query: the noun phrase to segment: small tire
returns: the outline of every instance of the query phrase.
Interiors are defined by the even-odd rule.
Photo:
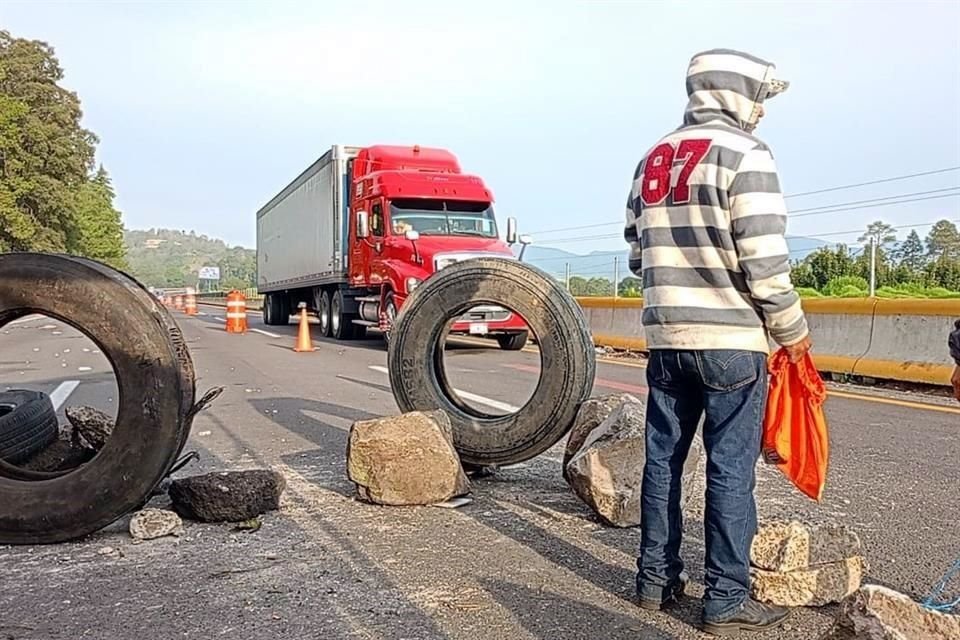
[[[523,349],[526,345],[528,341],[529,332],[519,332],[521,333],[505,334],[497,336],[498,343],[501,349],[507,351],[518,351]]]
[[[94,458],[79,468],[53,473],[27,472],[2,460],[0,465],[0,544],[37,544],[69,541],[97,531],[142,504],[170,469],[188,431],[190,413],[193,406],[193,387],[186,384],[183,358],[171,332],[170,317],[143,288],[127,276],[97,262],[60,255],[25,253],[0,254],[0,325],[32,312],[46,315],[76,327],[92,339],[114,367],[119,394],[116,425],[110,439]]]
[[[59,432],[58,418],[49,396],[41,392],[25,390],[12,390],[0,393],[0,458],[11,464],[19,464],[28,460],[51,444],[57,439]]]
[[[388,354],[389,376],[396,403],[403,412],[442,410],[449,415],[453,429],[454,444],[464,463],[475,466],[501,466],[531,459],[550,448],[564,436],[573,425],[581,404],[591,396],[596,362],[590,331],[578,303],[551,276],[527,264],[500,258],[474,258],[448,266],[417,288],[404,304],[395,324]],[[457,396],[447,378],[444,367],[443,350],[448,324],[477,304],[499,304],[521,315],[535,335],[540,336],[541,375],[531,399],[514,414],[491,416],[468,405]]]

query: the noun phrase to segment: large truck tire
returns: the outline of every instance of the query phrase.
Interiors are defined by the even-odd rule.
[[[338,340],[352,340],[357,339],[365,335],[365,327],[353,323],[353,320],[359,316],[345,312],[346,306],[347,308],[345,297],[341,289],[337,289],[334,293],[331,300],[331,336]]]
[[[156,311],[169,336],[178,360],[181,386],[181,432],[179,438],[180,443],[174,458],[178,457],[184,448],[189,437],[193,416],[199,409],[194,403],[196,392],[196,376],[194,364],[181,329],[168,309],[154,297],[144,285],[124,271],[114,270],[117,281],[124,281],[124,284],[131,293],[141,299],[145,305],[152,305]],[[100,263],[86,258],[74,257],[75,261],[83,263],[95,269],[104,266]]]
[[[501,258],[475,258],[450,265],[427,280],[404,302],[392,331],[388,356],[390,383],[399,408],[404,412],[442,410],[451,417],[455,445],[464,463],[472,467],[504,466],[533,458],[557,443],[572,427],[581,404],[591,396],[596,365],[593,341],[581,309],[573,298],[549,275],[527,264]],[[445,373],[443,351],[447,330],[455,319],[477,304],[498,304],[520,314],[540,340],[541,376],[531,398],[517,413],[506,415],[489,415],[464,403],[453,390]]]
[[[195,409],[188,354],[169,313],[134,280],[100,263],[67,256],[24,253],[0,254],[0,326],[29,313],[39,313],[61,320],[86,333],[114,366],[119,395],[116,425],[108,442],[91,461],[75,469],[51,473],[27,471],[0,459],[0,544],[35,544],[68,541],[99,530],[142,504],[171,468],[188,432]]]
[[[26,390],[11,390],[0,393],[0,459],[12,464],[22,463],[52,444],[58,438],[59,426],[56,412],[48,395],[41,392]]]

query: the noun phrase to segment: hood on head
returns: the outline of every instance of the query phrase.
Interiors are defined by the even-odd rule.
[[[689,98],[684,117],[684,124],[689,126],[720,120],[749,132],[756,127],[764,101],[786,90],[790,83],[775,78],[776,65],[743,52],[724,49],[715,49],[696,54],[690,61],[686,78],[686,87]]]

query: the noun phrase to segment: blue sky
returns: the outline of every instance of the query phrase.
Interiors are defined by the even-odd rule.
[[[101,137],[98,156],[112,174],[126,226],[192,229],[239,245],[254,246],[254,211],[332,144],[415,143],[447,147],[458,155],[465,170],[483,176],[495,194],[499,216],[514,215],[538,243],[580,252],[623,248],[620,239],[591,237],[619,233],[619,225],[550,234],[545,230],[619,220],[635,162],[658,137],[679,124],[685,102],[684,72],[693,52],[714,47],[737,48],[774,61],[792,88],[772,103],[757,133],[774,147],[785,192],[797,192],[960,165],[960,2],[551,2],[459,2],[352,2],[331,3],[150,2],[0,2],[0,29],[53,44],[66,71],[65,84],[81,96],[87,125]],[[960,217],[960,198],[953,197],[887,207],[795,218],[788,233],[810,235],[859,229],[877,217],[899,226]],[[788,201],[793,209],[960,186],[960,171]],[[825,239],[855,241],[854,233]]]

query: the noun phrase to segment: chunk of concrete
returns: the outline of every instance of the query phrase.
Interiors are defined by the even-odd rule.
[[[109,415],[93,407],[78,405],[66,408],[64,413],[74,429],[74,434],[95,451],[102,449],[110,438],[115,425],[115,420]]]
[[[272,470],[257,469],[240,471],[219,472],[173,480],[170,485],[169,492],[173,508],[181,515],[190,519],[206,522],[240,522],[249,520],[268,511],[278,509],[281,496],[286,487],[286,481],[282,474]]]
[[[868,567],[864,557],[856,556],[840,561],[787,572],[780,572],[752,569],[752,597],[759,601],[782,606],[793,607],[803,606],[816,607],[839,602],[859,589]]]
[[[766,523],[759,527],[751,547],[751,564],[760,569],[778,572],[788,572],[823,564],[839,562],[862,554],[862,544],[857,534],[845,526],[839,525],[820,524],[810,525],[795,521]]]
[[[885,587],[867,584],[845,599],[841,605],[834,625],[820,640],[955,640],[960,638],[960,616],[928,610],[905,595]]]
[[[567,481],[579,498],[592,508],[605,523],[619,527],[632,527],[640,524],[642,478],[645,458],[645,403],[632,397],[623,402],[597,427],[589,433],[580,448],[570,460],[566,468]],[[689,499],[689,488],[695,474],[702,449],[699,440],[695,438],[683,469],[681,483],[681,506]]]
[[[27,460],[19,465],[23,469],[40,472],[54,472],[74,469],[93,459],[97,452],[83,444],[77,438],[74,430],[70,427],[61,427],[59,438]]]
[[[136,543],[171,535],[178,536],[182,534],[183,526],[181,518],[175,513],[171,511],[151,508],[140,511],[133,515],[129,524],[129,533]]]
[[[578,412],[576,420],[568,436],[562,463],[562,471],[565,478],[567,474],[567,465],[572,458],[582,447],[589,434],[603,423],[612,412],[625,402],[642,402],[632,394],[614,394],[588,400],[582,404]]]
[[[452,428],[448,416],[442,411],[429,412],[412,412],[401,415],[356,422],[351,427],[347,449],[348,477],[356,484],[359,496],[369,502],[391,506],[424,505],[440,503],[469,492],[470,485],[453,444]]]

